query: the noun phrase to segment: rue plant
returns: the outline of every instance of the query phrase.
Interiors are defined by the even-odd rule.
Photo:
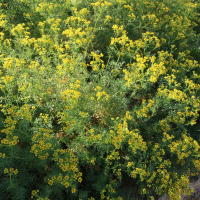
[[[200,148],[199,144],[200,102],[200,62],[198,45],[199,39],[199,1],[179,0],[175,1],[113,0],[78,1],[58,0],[3,0],[0,6],[0,139],[0,195],[2,199],[22,200],[33,199],[70,199],[85,200],[114,199],[118,200],[141,199],[154,199],[167,193],[172,200],[179,200],[181,191],[190,195],[189,182],[189,176],[199,174],[200,170]]]

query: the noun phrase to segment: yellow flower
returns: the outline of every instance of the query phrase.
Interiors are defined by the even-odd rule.
[[[128,162],[127,167],[129,167],[133,164],[131,162]]]
[[[91,133],[95,132],[95,130],[94,129],[90,129]]]
[[[15,145],[17,144],[17,141],[11,141],[13,142],[10,144]]]
[[[62,180],[62,176],[60,176],[57,178],[60,182]]]
[[[54,152],[53,156],[57,156],[59,154],[56,152]]]
[[[143,194],[146,194],[146,189],[143,189]]]
[[[121,174],[121,172],[119,171],[117,173],[119,177]]]
[[[5,175],[7,173],[9,173],[7,168],[5,168],[4,171]]]
[[[10,168],[10,172],[13,173],[14,172],[14,168]]]
[[[115,30],[119,29],[118,28],[118,25],[114,25],[111,27]]]
[[[74,188],[70,191],[73,193],[77,192],[76,191],[76,189]]]
[[[82,178],[80,176],[78,179],[78,182],[82,182]]]
[[[69,183],[67,181],[64,185],[66,188],[69,187]]]
[[[112,17],[108,15],[106,15],[106,20],[104,21],[106,21],[109,20],[107,21],[112,20]]]
[[[32,193],[33,197],[34,196],[39,192],[39,190],[35,191],[37,190],[33,190]]]
[[[53,180],[49,180],[48,184],[51,185],[53,184]]]

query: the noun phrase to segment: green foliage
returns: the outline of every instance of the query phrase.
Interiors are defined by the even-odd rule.
[[[4,199],[20,200],[31,199],[68,199],[75,200],[114,199],[118,200],[155,199],[164,194],[168,194],[172,200],[180,199],[181,189],[190,194],[188,186],[190,175],[198,174],[200,170],[199,156],[200,152],[199,126],[200,122],[200,93],[199,22],[200,1],[179,0],[159,1],[130,0],[89,1],[47,0],[14,0],[10,2],[4,0],[0,5],[0,132],[0,196]]]

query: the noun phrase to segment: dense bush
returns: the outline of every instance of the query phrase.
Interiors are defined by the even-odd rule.
[[[34,199],[120,199],[156,199],[159,195],[167,194],[173,199],[180,199],[181,188],[189,194],[189,176],[199,173],[200,169],[199,153],[200,109],[200,76],[199,55],[200,51],[198,47],[199,37],[199,1],[179,0],[162,1],[124,0],[73,1],[63,0],[14,0],[10,1],[4,0],[0,7],[0,99],[1,103],[0,120],[1,139],[0,150],[0,195],[2,199],[23,200]]]

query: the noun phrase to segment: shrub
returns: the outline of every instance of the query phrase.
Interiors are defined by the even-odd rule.
[[[199,79],[200,75],[198,42],[199,34],[195,28],[199,26],[199,1],[192,2],[188,0],[167,1],[119,0],[77,1],[59,0],[44,1],[14,0],[10,2],[3,1],[0,8],[0,57],[1,67],[0,74],[1,116],[0,173],[1,177],[0,186],[0,194],[3,199],[85,199],[124,199],[143,198],[154,199],[160,195],[167,194],[173,199],[180,199],[181,189],[190,194],[188,176],[198,174],[200,169],[199,154],[199,116],[200,106]]]

